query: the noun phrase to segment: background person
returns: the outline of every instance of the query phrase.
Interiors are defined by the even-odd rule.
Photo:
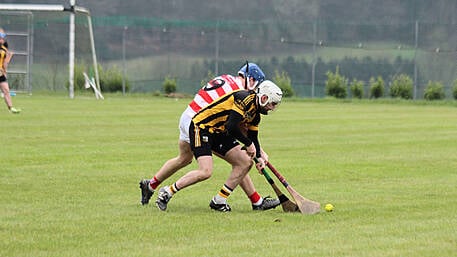
[[[13,107],[12,101],[10,93],[9,85],[7,81],[7,68],[11,59],[13,55],[12,51],[8,51],[8,44],[6,40],[6,34],[2,27],[0,30],[0,89],[3,94],[4,100],[10,112],[14,114],[18,114],[21,110],[18,108]]]

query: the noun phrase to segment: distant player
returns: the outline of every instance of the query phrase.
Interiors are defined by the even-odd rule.
[[[13,53],[8,50],[8,44],[6,40],[6,34],[4,30],[0,27],[0,89],[3,94],[4,100],[10,112],[14,114],[18,114],[21,110],[18,108],[13,107],[12,100],[10,94],[9,85],[7,81],[7,68],[12,57]]]

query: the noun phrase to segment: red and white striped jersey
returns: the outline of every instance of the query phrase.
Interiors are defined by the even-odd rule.
[[[241,81],[240,77],[235,77],[231,75],[221,75],[208,82],[205,86],[198,91],[193,100],[188,106],[184,113],[192,117],[199,111],[220,97],[235,90],[244,89],[244,86]]]

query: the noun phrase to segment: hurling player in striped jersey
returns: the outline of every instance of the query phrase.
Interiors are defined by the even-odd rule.
[[[210,178],[213,172],[213,154],[223,158],[232,164],[232,171],[219,192],[214,196],[209,205],[211,209],[222,212],[228,212],[232,209],[227,203],[227,199],[235,189],[247,175],[252,165],[254,156],[258,158],[257,168],[260,172],[265,166],[265,158],[262,154],[258,138],[261,115],[266,115],[271,111],[276,109],[282,100],[282,91],[277,85],[270,81],[266,80],[259,84],[258,88],[254,90],[240,90],[229,93],[221,97],[197,113],[192,119],[189,130],[190,145],[199,168],[188,172],[171,185],[160,188],[156,202],[157,207],[164,212],[167,208],[168,203],[178,191]],[[243,127],[247,127],[247,133],[243,132]],[[269,205],[272,209],[278,205]],[[244,151],[240,144],[244,144]],[[253,209],[257,209],[254,204]]]
[[[141,201],[143,205],[148,204],[151,197],[158,186],[177,171],[191,163],[193,158],[193,153],[190,147],[189,134],[188,130],[192,119],[196,113],[220,97],[235,90],[246,89],[253,90],[261,82],[265,79],[265,75],[258,65],[254,63],[246,63],[238,72],[238,76],[226,75],[221,75],[211,80],[202,88],[197,93],[180,118],[179,127],[180,134],[178,144],[180,154],[176,157],[168,160],[163,165],[150,180],[144,179],[139,182],[142,196]],[[250,200],[254,210],[265,210],[273,208],[280,204],[279,200],[266,197],[264,198],[257,192],[249,175],[246,175],[240,185]],[[233,165],[239,165],[230,160],[224,159]],[[269,157],[263,152],[265,159]],[[237,154],[244,154],[242,151]]]

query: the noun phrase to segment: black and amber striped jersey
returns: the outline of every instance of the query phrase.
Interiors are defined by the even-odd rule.
[[[6,47],[3,43],[0,47],[0,68],[3,69],[4,69],[4,63],[7,56],[7,51],[8,53],[7,45]],[[1,73],[0,75],[2,75]]]
[[[260,122],[260,108],[256,100],[256,95],[255,91],[239,90],[226,94],[201,110],[194,116],[192,120],[195,126],[201,129],[205,129],[212,133],[221,133],[226,132],[233,135],[236,139],[248,145],[253,141],[242,135],[240,130],[240,126],[246,127],[251,131],[258,131],[258,126]]]

